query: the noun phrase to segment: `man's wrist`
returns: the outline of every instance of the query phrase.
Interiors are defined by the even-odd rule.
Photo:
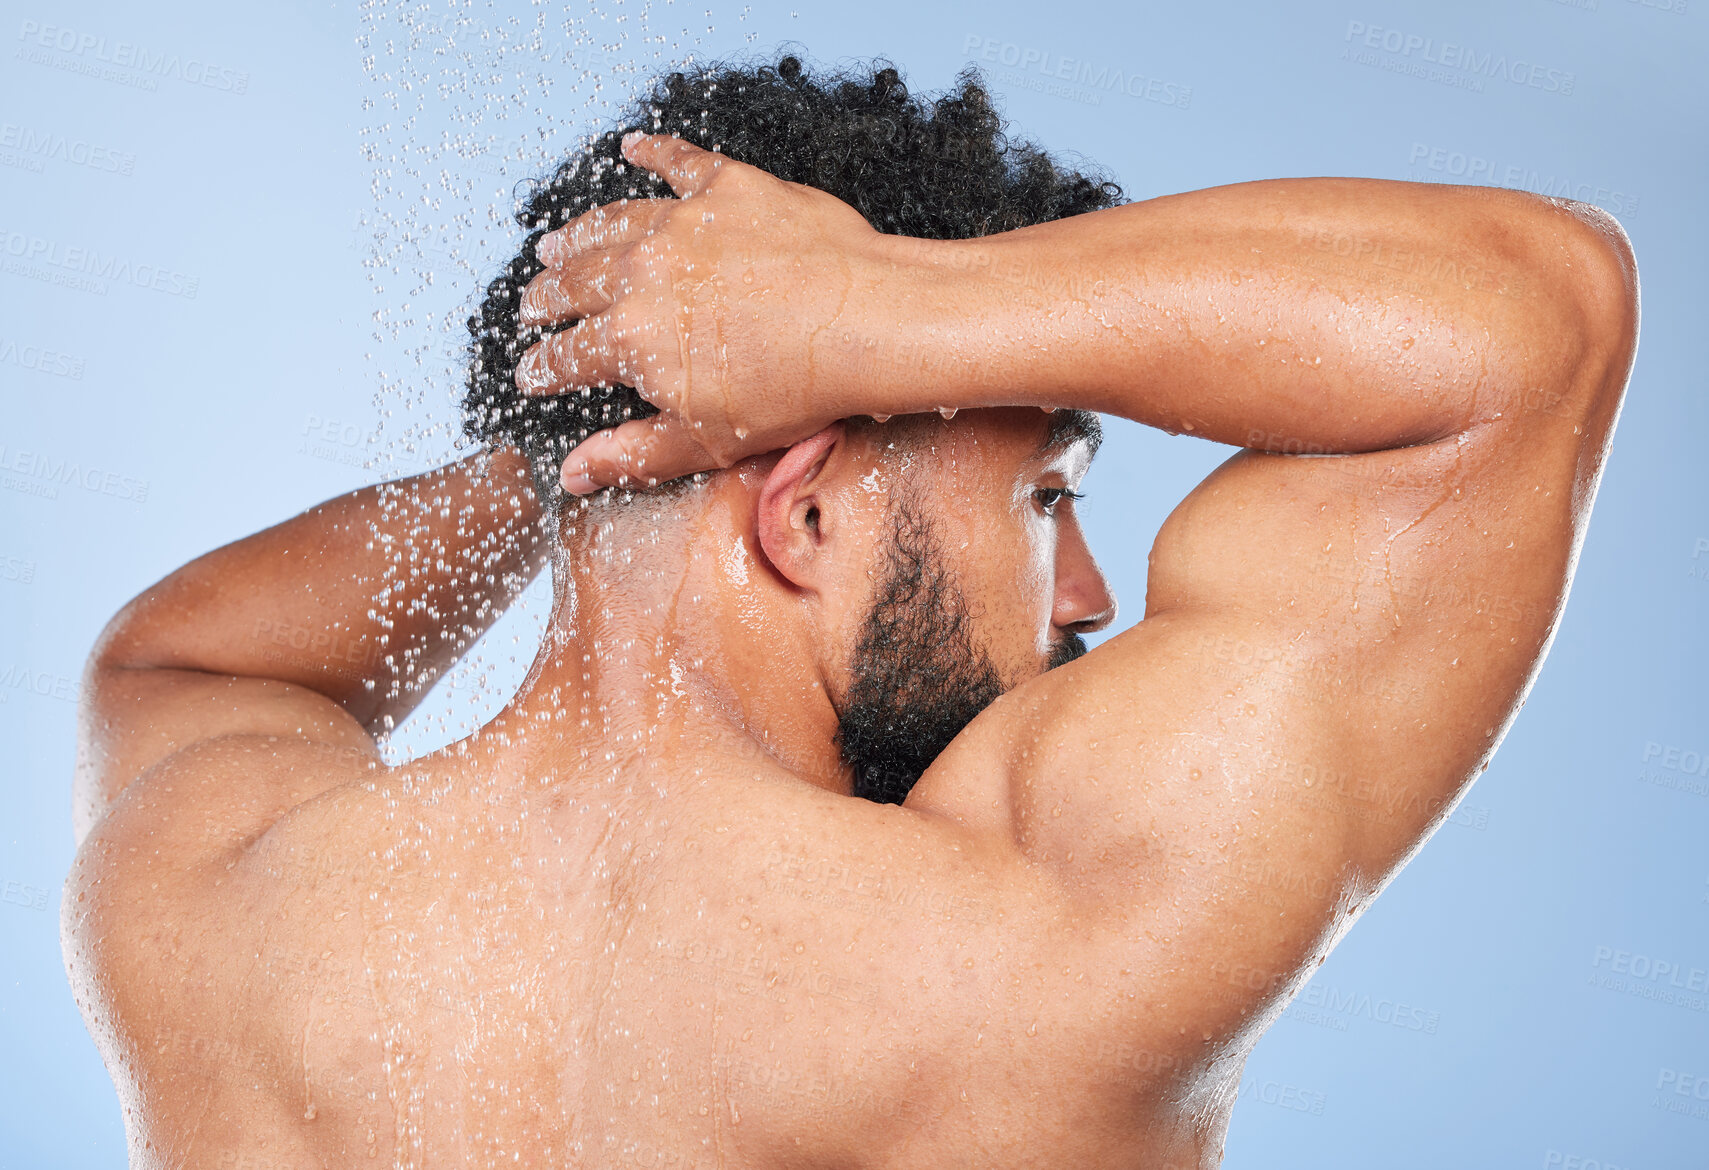
[[[965,405],[937,401],[955,382],[946,345],[956,326],[950,304],[959,292],[942,241],[878,234],[866,259],[857,297],[851,297],[828,329],[825,341],[814,345],[815,386],[826,417],[903,415],[923,412],[942,405]]]
[[[1032,303],[1044,284],[1027,241],[1006,234],[965,240],[937,240],[882,236],[871,310],[861,316],[865,329],[845,328],[839,333],[840,370],[849,400],[842,414],[902,414],[1003,405],[1064,405],[1054,401],[1035,401],[1038,353],[1030,363],[1011,360],[1026,347],[1044,306]]]

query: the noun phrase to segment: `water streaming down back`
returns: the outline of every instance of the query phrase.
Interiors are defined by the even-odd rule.
[[[504,3],[446,0],[433,4],[372,0],[364,5],[358,43],[364,74],[362,148],[372,167],[372,205],[361,219],[357,239],[376,294],[370,363],[377,426],[369,444],[375,478],[396,479],[466,453],[457,405],[467,363],[464,324],[486,281],[515,253],[520,233],[513,215],[533,180],[591,142],[638,88],[669,68],[693,66],[711,29],[683,27],[673,3]],[[461,692],[474,711],[453,716],[443,702],[423,704],[389,758],[403,758],[454,738],[453,722],[467,728],[495,710],[519,672],[511,662],[493,662],[482,645],[451,674],[442,689]],[[549,594],[544,576],[517,605],[524,643],[537,639]],[[494,670],[508,673],[504,682],[487,679]]]
[[[688,13],[665,0],[541,3],[366,1],[357,42],[364,74],[361,145],[372,170],[371,203],[358,232],[376,298],[370,364],[377,418],[372,467],[377,479],[398,479],[459,456],[467,319],[489,276],[518,249],[514,210],[525,180],[545,173],[603,129],[640,81],[696,61],[709,26],[684,27]],[[528,787],[482,787],[477,774],[403,768],[371,788],[383,830],[366,858],[351,859],[366,893],[361,974],[380,1009],[379,1037],[394,1133],[366,1135],[371,1156],[391,1140],[397,1167],[431,1158],[427,1126],[435,1110],[463,1108],[443,1091],[453,1085],[466,1104],[465,1150],[497,1155],[560,1122],[526,1093],[483,1070],[530,1064],[531,1054],[553,1053],[568,1066],[584,1062],[587,1045],[623,1032],[624,1020],[603,1019],[597,1038],[585,1014],[561,1002],[559,965],[611,953],[616,938],[565,936],[526,960],[507,954],[520,915],[535,915],[555,875],[515,871],[542,819]],[[548,571],[381,747],[394,764],[459,738],[497,712],[510,698],[546,628],[551,596]],[[579,728],[584,750],[612,766],[610,712]],[[412,906],[406,894],[419,881],[458,891],[452,905]],[[415,564],[399,553],[386,580],[373,582],[376,605],[411,576]],[[623,824],[613,808],[609,835],[643,841],[648,826]],[[598,890],[609,875],[597,856],[581,886]],[[571,1127],[571,1149],[547,1150],[557,1156],[601,1153],[574,1149],[581,1129]],[[621,644],[609,650],[621,662],[632,650]],[[394,510],[420,503],[393,497]]]

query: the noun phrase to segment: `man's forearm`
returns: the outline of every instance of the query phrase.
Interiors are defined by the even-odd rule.
[[[98,669],[165,668],[280,679],[314,689],[338,702],[372,731],[403,717],[441,674],[492,624],[544,563],[547,547],[541,539],[540,512],[520,454],[506,450],[485,458],[479,455],[406,479],[364,488],[326,502],[278,525],[204,555],[141,593],[110,622],[95,651]]]
[[[1520,193],[1357,179],[1299,179],[1248,183],[1171,196],[964,242],[896,241],[896,255],[916,273],[895,340],[845,339],[878,377],[864,384],[894,387],[889,413],[921,412],[936,407],[1034,404],[1090,408],[1232,444],[1272,450],[1356,451],[1382,449],[1442,438],[1521,407],[1533,395],[1593,366],[1591,317],[1615,302],[1607,283],[1620,280],[1624,240],[1558,204]]]

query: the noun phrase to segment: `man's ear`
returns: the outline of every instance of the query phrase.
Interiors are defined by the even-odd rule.
[[[819,488],[821,473],[844,440],[844,426],[840,421],[789,448],[768,475],[759,494],[756,533],[762,552],[779,573],[793,584],[804,589],[814,587],[816,555],[827,536],[828,521],[822,509]]]

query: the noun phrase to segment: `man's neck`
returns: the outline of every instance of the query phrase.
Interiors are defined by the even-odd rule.
[[[634,541],[624,522],[569,534],[554,564],[553,613],[533,667],[511,703],[467,742],[498,765],[494,775],[567,778],[634,774],[637,759],[688,760],[709,776],[727,759],[734,775],[751,774],[754,763],[767,759],[815,785],[847,794],[850,780],[834,741],[837,721],[801,602],[765,563],[750,533],[731,524],[732,511],[717,500],[651,527],[645,543]]]

